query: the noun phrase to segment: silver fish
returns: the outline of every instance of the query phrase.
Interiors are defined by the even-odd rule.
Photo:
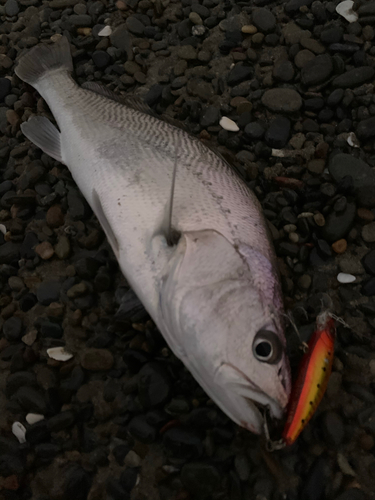
[[[262,433],[263,417],[257,406],[268,407],[272,417],[281,418],[288,401],[291,383],[283,329],[283,309],[280,287],[273,250],[259,203],[254,195],[232,170],[225,160],[183,130],[153,116],[147,106],[135,97],[127,97],[124,105],[108,97],[109,91],[94,85],[90,89],[79,87],[70,75],[73,69],[69,43],[63,36],[55,44],[39,44],[20,59],[15,74],[36,89],[48,104],[56,120],[59,130],[45,117],[33,116],[21,128],[25,136],[46,153],[68,167],[77,185],[92,208],[105,232],[123,273],[153,319],[176,356],[181,359],[210,397],[233,421],[255,433]],[[172,229],[180,238],[173,244],[169,244],[168,220],[170,216]],[[171,187],[174,176],[173,206],[171,200]]]

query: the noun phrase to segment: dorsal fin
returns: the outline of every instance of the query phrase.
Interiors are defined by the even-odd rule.
[[[102,85],[95,82],[85,82],[82,84],[82,88],[89,90],[112,100],[118,102],[127,106],[133,109],[150,115],[159,118],[156,114],[140,97],[133,95],[119,95],[114,92],[106,87]]]
[[[187,132],[189,132],[188,128],[183,123],[176,119],[164,114],[163,115],[159,115],[155,112],[139,97],[133,94],[125,95],[119,95],[114,92],[106,87],[102,85],[95,82],[85,82],[82,84],[82,88],[89,90],[112,100],[118,102],[127,106],[135,110],[143,112],[170,124]]]

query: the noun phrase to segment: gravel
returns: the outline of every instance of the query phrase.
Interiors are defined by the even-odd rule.
[[[0,405],[0,497],[9,500],[52,500],[203,499],[222,500],[300,498],[311,500],[375,500],[373,481],[375,470],[374,447],[375,319],[375,114],[374,79],[375,1],[357,1],[358,22],[349,23],[335,11],[339,2],[304,0],[239,2],[218,0],[162,2],[131,0],[114,2],[63,0],[5,0],[0,7]],[[301,341],[308,340],[323,302],[339,317],[334,365],[326,394],[318,410],[294,446],[268,455],[260,439],[237,427],[212,403],[180,361],[174,357],[122,274],[100,226],[65,166],[53,160],[24,138],[19,126],[34,114],[49,116],[48,107],[35,90],[15,77],[14,68],[21,51],[62,34],[67,35],[73,48],[75,77],[80,84],[93,80],[120,94],[128,92],[142,96],[155,112],[183,122],[193,135],[209,142],[234,161],[237,170],[256,194],[264,210],[276,248],[285,305],[300,335],[287,324],[288,353],[294,376],[301,356]],[[72,356],[66,362],[50,358],[46,350],[63,347]],[[26,427],[26,443],[21,444],[11,432],[14,421]],[[29,413],[41,414],[44,419],[30,425]],[[340,283],[338,273],[352,274],[351,282]],[[231,122],[230,131],[220,126],[222,116]],[[272,437],[279,438],[281,429],[271,424]]]

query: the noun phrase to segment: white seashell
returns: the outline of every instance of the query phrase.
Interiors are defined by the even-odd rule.
[[[109,36],[112,34],[112,30],[110,26],[105,26],[98,34],[98,36],[104,37]]]
[[[23,424],[17,421],[13,423],[12,428],[12,432],[16,437],[21,444],[26,442],[26,438],[25,437],[26,433],[26,429],[23,425]]]
[[[47,349],[47,353],[49,357],[55,360],[60,361],[67,361],[73,358],[73,354],[70,353],[66,351],[64,347],[53,347],[55,348],[51,348]]]
[[[354,4],[354,1],[350,0],[345,0],[337,5],[336,10],[337,13],[343,17],[350,23],[356,22],[358,19],[358,15],[352,8]]]
[[[357,148],[361,147],[360,146],[359,142],[354,132],[350,132],[348,135],[347,139],[347,143],[351,146]]]
[[[7,230],[6,231],[6,226],[2,224],[0,224],[0,232],[4,235],[6,234]]]
[[[350,274],[344,273],[339,273],[337,277],[338,282],[345,284],[349,283],[353,283],[356,279],[356,277]]]
[[[234,132],[238,132],[239,130],[239,128],[237,124],[232,120],[227,117],[222,117],[219,123],[221,127],[225,130]]]
[[[41,414],[29,413],[26,416],[26,420],[28,424],[32,425],[42,420],[44,420],[44,415]]]

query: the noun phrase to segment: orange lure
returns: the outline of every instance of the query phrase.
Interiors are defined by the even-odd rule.
[[[334,321],[328,313],[322,313],[317,319],[317,328],[309,341],[308,348],[301,361],[297,378],[293,387],[288,410],[287,420],[283,431],[282,438],[286,445],[290,445],[294,443],[313,415],[321,400],[325,392],[332,367],[334,352],[335,333],[336,333]]]

